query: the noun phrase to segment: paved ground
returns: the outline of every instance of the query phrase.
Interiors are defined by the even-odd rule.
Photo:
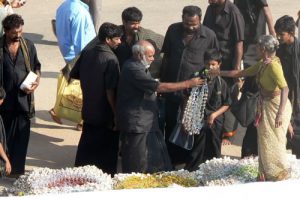
[[[36,92],[36,101],[37,117],[33,122],[26,166],[26,170],[31,170],[36,167],[44,167],[55,168],[72,167],[77,147],[78,140],[80,136],[80,132],[74,130],[74,124],[70,122],[65,121],[64,125],[58,125],[53,123],[47,111],[54,105],[56,88],[57,76],[64,63],[58,48],[56,39],[52,32],[50,20],[55,17],[55,10],[63,0],[29,0],[25,7],[16,10],[17,13],[23,15],[25,22],[25,36],[33,41],[36,45],[43,72],[40,86]],[[121,23],[121,13],[124,8],[131,6],[135,6],[141,9],[144,15],[142,25],[164,35],[169,24],[182,20],[181,19],[181,10],[186,5],[199,5],[202,9],[204,15],[207,4],[207,1],[185,0],[153,0],[149,1],[143,0],[125,0],[115,1],[103,0],[103,7],[102,22],[107,21],[119,24]],[[287,1],[281,0],[273,0],[269,2],[275,19],[285,14],[288,14],[296,17],[297,11],[300,9],[298,0],[291,0]],[[223,154],[238,157],[240,156],[240,146],[242,134],[237,136],[234,145],[223,147]],[[0,180],[0,193],[1,191],[1,186],[10,186],[13,180]]]

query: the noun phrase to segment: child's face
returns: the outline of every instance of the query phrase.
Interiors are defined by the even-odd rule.
[[[276,36],[280,43],[283,44],[289,44],[293,42],[293,39],[294,35],[287,32],[276,32]]]
[[[208,69],[219,69],[221,64],[220,62],[214,60],[210,60],[205,63],[205,67]]]
[[[2,104],[4,100],[5,99],[0,99],[0,105],[2,105]]]

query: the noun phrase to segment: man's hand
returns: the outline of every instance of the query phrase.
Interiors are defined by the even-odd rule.
[[[216,117],[217,116],[213,113],[211,114],[210,115],[207,120],[207,123],[210,128],[211,128],[213,124]]]
[[[288,134],[290,138],[293,138],[294,134],[294,130],[292,124],[290,123],[288,127]]]
[[[205,82],[205,80],[198,77],[194,78],[191,79],[186,81],[187,83],[187,88],[190,88],[203,85]]]
[[[10,162],[8,161],[6,161],[5,166],[5,170],[7,175],[9,175],[10,174],[12,169],[11,166]]]
[[[282,124],[282,114],[281,113],[277,113],[275,120],[275,128],[279,128]]]
[[[38,77],[36,81],[32,83],[30,88],[26,88],[23,90],[26,94],[30,94],[34,92],[35,90],[39,85],[39,79]]]

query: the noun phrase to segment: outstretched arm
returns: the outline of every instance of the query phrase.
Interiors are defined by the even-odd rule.
[[[158,87],[157,88],[157,92],[159,93],[172,92],[180,90],[182,90],[190,88],[197,86],[201,86],[204,82],[206,80],[198,78],[193,78],[189,80],[184,81],[175,83],[159,83]]]
[[[247,76],[244,71],[245,70],[235,70],[225,71],[221,71],[218,69],[210,69],[209,71],[209,75],[212,76],[218,76],[229,77],[236,78],[243,77]]]

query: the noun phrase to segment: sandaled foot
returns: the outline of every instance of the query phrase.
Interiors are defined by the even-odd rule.
[[[54,111],[53,107],[52,109],[51,109],[48,111],[51,116],[52,120],[57,123],[60,124],[62,124],[62,122],[60,118],[58,117]]]
[[[77,124],[76,129],[76,130],[81,131],[82,131],[83,125],[81,124]]]

